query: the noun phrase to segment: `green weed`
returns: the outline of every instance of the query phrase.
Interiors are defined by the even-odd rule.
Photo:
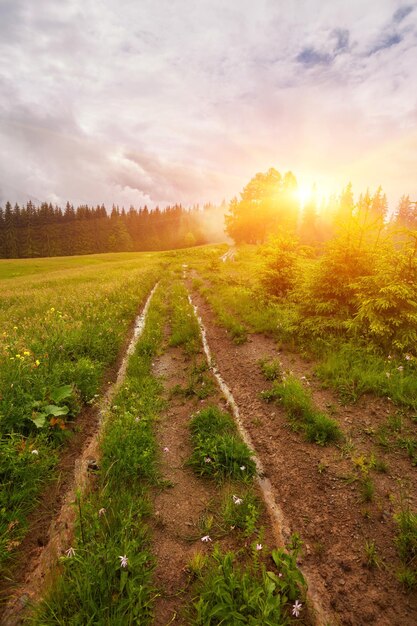
[[[226,528],[231,529],[241,529],[246,536],[250,536],[256,531],[256,527],[260,512],[260,505],[258,499],[252,492],[248,490],[242,493],[239,489],[238,494],[227,492],[222,502],[220,516]]]
[[[240,439],[237,434],[236,427],[232,418],[229,414],[221,412],[217,407],[211,406],[199,412],[191,419],[190,426],[193,446],[193,450],[189,463],[199,475],[211,476],[217,480],[222,480],[227,477],[237,480],[244,481],[250,480],[256,473],[256,466],[249,449]]]
[[[365,560],[367,567],[371,569],[376,568],[381,568],[381,563],[377,552],[376,545],[374,540],[366,540],[364,549],[365,551]]]
[[[302,601],[305,591],[305,582],[296,565],[294,556],[283,551],[274,551],[272,555],[275,567],[273,570],[267,569],[264,563],[259,561],[258,554],[254,552],[253,561],[243,568],[237,564],[237,554],[230,552],[224,554],[216,546],[207,565],[199,574],[194,588],[195,592],[194,609],[191,621],[194,625],[208,626],[222,623],[227,624],[261,624],[267,626],[284,626],[289,624],[290,603]]]
[[[278,358],[273,359],[260,359],[259,363],[262,373],[266,379],[271,381],[276,380],[281,381],[283,374],[282,369],[282,365]]]
[[[305,389],[301,383],[295,377],[289,376],[282,382],[274,382],[271,390],[262,393],[263,398],[269,400],[277,400],[283,405],[294,428],[302,430],[305,434],[307,440],[321,445],[340,440],[342,436],[340,429],[336,421],[316,409],[313,404],[311,393]]]

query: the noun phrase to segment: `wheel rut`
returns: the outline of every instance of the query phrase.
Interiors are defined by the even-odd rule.
[[[266,356],[283,358],[285,369],[295,369],[298,376],[307,374],[322,406],[338,402],[332,393],[324,391],[314,382],[311,369],[308,365],[303,368],[299,358],[280,352],[272,339],[258,335],[251,335],[248,342],[240,346],[234,345],[223,328],[219,327],[209,306],[197,292],[193,291],[192,295],[206,330],[207,340],[215,359],[215,366],[230,389],[239,409],[239,416],[252,441],[289,531],[299,532],[306,545],[301,567],[310,581],[310,586],[317,601],[317,623],[353,626],[360,624],[373,624],[377,626],[412,626],[416,623],[417,611],[416,597],[402,592],[395,578],[395,569],[399,564],[394,542],[395,525],[393,520],[394,506],[391,495],[399,473],[404,472],[411,477],[414,471],[408,461],[395,455],[398,468],[391,477],[377,477],[378,496],[372,504],[366,505],[359,499],[357,486],[345,480],[352,469],[352,462],[341,454],[340,449],[330,446],[325,448],[304,442],[301,435],[290,430],[283,410],[277,405],[267,404],[260,399],[260,392],[268,386],[260,371],[259,360]],[[371,570],[366,567],[364,547],[367,539],[374,539],[384,558],[383,566]],[[337,406],[337,417],[345,428],[355,420],[355,410]],[[356,443],[366,451],[366,441],[361,437]],[[402,599],[394,607],[392,597]]]

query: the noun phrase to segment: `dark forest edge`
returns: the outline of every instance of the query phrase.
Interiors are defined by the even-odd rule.
[[[137,210],[132,207],[127,211],[114,206],[109,214],[104,204],[93,207],[81,205],[76,208],[68,202],[64,209],[45,202],[36,207],[30,200],[24,207],[6,202],[4,208],[0,207],[0,258],[26,258],[94,254],[110,252],[127,252],[165,250],[181,248],[221,241],[224,237],[222,226],[226,205],[214,206],[207,203],[201,208],[197,205],[190,209],[185,208],[179,203],[161,210],[158,207],[150,211],[146,206]]]

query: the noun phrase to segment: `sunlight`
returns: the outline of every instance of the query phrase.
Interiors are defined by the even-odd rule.
[[[306,184],[300,183],[296,191],[297,198],[300,204],[301,208],[304,208],[307,203],[312,199],[313,193],[313,186],[310,184]]]

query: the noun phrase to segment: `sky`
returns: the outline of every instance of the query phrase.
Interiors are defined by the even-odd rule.
[[[88,0],[0,0],[0,202],[46,201],[62,205],[66,202],[131,206],[230,201],[256,173],[274,167],[283,173],[291,169],[303,188],[316,184],[319,193],[337,192],[351,180],[355,194],[382,185],[392,210],[403,193],[417,201],[417,3],[392,0]]]

